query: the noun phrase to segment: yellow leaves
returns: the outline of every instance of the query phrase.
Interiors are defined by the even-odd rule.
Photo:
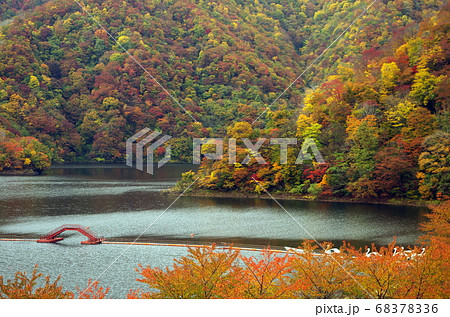
[[[120,53],[113,53],[110,57],[110,61],[114,62],[115,61],[116,61],[120,63],[122,63],[125,59],[125,58],[124,54]]]
[[[422,179],[425,178],[425,173],[421,172],[417,172],[416,175],[416,176],[418,179]]]
[[[71,18],[67,18],[67,19],[63,21],[63,25],[66,26],[71,26],[73,23],[73,19]]]
[[[341,80],[341,76],[339,75],[331,75],[327,77],[326,81],[329,82],[336,80]],[[339,66],[342,67],[342,65]]]
[[[347,126],[346,130],[349,139],[354,139],[354,136],[358,128],[361,123],[361,120],[358,120],[352,113],[347,119]]]
[[[255,192],[259,194],[263,194],[269,187],[270,186],[270,182],[266,181],[256,181],[252,179],[251,182],[254,183],[255,183]]]
[[[407,44],[404,44],[400,46],[396,49],[395,53],[395,57],[398,58],[404,55],[407,55],[408,53],[408,51]]]
[[[319,11],[316,11],[313,18],[315,19],[313,20],[319,20],[325,17],[326,16],[326,12],[322,10],[317,10]]]
[[[192,125],[194,128],[199,129],[203,128],[203,124],[200,122],[193,122]],[[185,101],[188,101],[189,99],[190,98],[185,98]]]
[[[384,63],[381,68],[381,83],[384,89],[384,93],[389,91],[397,85],[397,82],[401,72],[399,68],[395,62],[390,62],[392,63]]]
[[[121,36],[117,39],[117,41],[118,43],[123,46],[124,45],[130,42],[130,37],[123,35]]]
[[[110,109],[115,109],[119,107],[120,103],[120,101],[113,97],[107,97],[105,98],[104,98],[102,103],[102,107],[107,110]]]
[[[322,179],[320,183],[318,184],[320,188],[322,188],[328,186],[328,176],[329,175],[325,174]]]
[[[277,94],[273,92],[269,92],[268,95],[268,99],[271,100],[275,100],[276,97],[277,99]]]
[[[42,75],[42,79],[43,79],[46,85],[50,85],[51,83],[51,78],[45,75]]]
[[[213,141],[209,140],[208,143],[202,144],[201,148],[201,152],[202,154],[209,153],[213,153],[213,155],[216,151],[216,145]]]
[[[217,175],[217,171],[212,171],[209,177],[210,179],[210,181],[214,181],[217,180],[217,176],[215,175]]]
[[[405,102],[401,102],[391,109],[386,112],[388,121],[393,127],[401,127],[406,125],[406,121],[408,117],[408,116],[416,107],[416,105],[411,102],[407,100]]]
[[[275,31],[274,36],[276,39],[280,39],[283,38],[283,34],[280,32],[276,32]]]
[[[368,127],[372,128],[376,128],[377,126],[377,121],[375,116],[373,115],[367,115],[364,119],[360,120],[355,117],[352,113],[347,119],[347,126],[346,131],[348,135],[348,139],[350,140],[354,140],[357,132],[362,123],[367,122]]]
[[[33,75],[31,75],[29,80],[29,84],[28,84],[30,88],[34,89],[38,87],[39,87],[40,83],[37,77]]]
[[[313,122],[313,121],[310,117],[305,115],[306,114],[300,114],[297,120],[297,129],[300,130],[304,129],[310,126]]]
[[[25,158],[24,163],[22,164],[26,165],[30,165],[31,164],[31,160],[29,158]]]
[[[0,89],[0,101],[2,101],[6,99],[7,99],[8,95],[7,91],[3,89]]]
[[[335,12],[337,10],[338,4],[339,3],[331,3],[328,10],[332,12]]]
[[[276,162],[275,161],[272,165],[272,170],[273,172],[280,171],[282,168],[282,166]]]
[[[322,126],[314,121],[311,117],[307,116],[304,114],[300,114],[297,121],[297,131],[296,136],[302,138],[308,138],[317,139],[320,134],[320,130]]]
[[[9,103],[5,103],[0,105],[0,109],[8,113],[12,114],[17,113],[18,109],[19,111],[19,107],[18,103],[10,102]]]
[[[253,131],[252,125],[250,123],[246,122],[238,122],[231,126],[227,129],[227,133],[230,137],[235,138],[248,138],[252,135]]]
[[[422,51],[424,42],[422,38],[420,37],[415,37],[417,38],[413,38],[406,43],[406,47],[409,59],[411,64],[414,65],[418,64],[419,59],[423,52]]]
[[[304,100],[304,111],[307,113],[312,112],[314,108],[315,103],[316,93],[312,90],[307,90]]]

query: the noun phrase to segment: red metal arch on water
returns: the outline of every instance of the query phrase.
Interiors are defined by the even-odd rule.
[[[66,224],[59,227],[40,237],[37,241],[39,243],[52,243],[57,242],[63,240],[63,237],[56,237],[63,232],[68,230],[77,231],[88,237],[88,240],[80,242],[83,244],[98,244],[102,242],[103,238],[98,236],[92,231],[87,227],[75,224]]]

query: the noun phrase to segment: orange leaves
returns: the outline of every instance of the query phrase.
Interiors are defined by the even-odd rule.
[[[42,273],[38,273],[38,266],[36,265],[32,271],[29,278],[26,273],[18,271],[15,275],[13,280],[4,281],[3,276],[0,276],[0,299],[71,299],[75,298],[88,299],[101,299],[105,298],[109,291],[109,288],[100,287],[98,281],[93,282],[89,280],[87,289],[81,290],[77,287],[79,295],[76,298],[72,292],[63,290],[63,286],[59,285],[60,277],[59,275],[52,283],[50,276],[45,276],[44,278]],[[42,276],[44,281],[41,280]]]
[[[99,286],[99,282],[97,281],[92,282],[91,278],[90,280],[89,278],[88,285],[84,290],[82,290],[77,287],[78,294],[77,298],[80,299],[105,299],[110,289],[109,287],[106,288]]]
[[[239,288],[240,294],[236,294],[236,298],[284,298],[292,298],[292,291],[296,288],[296,283],[291,283],[289,275],[292,271],[291,263],[293,258],[288,255],[280,256],[268,250],[261,253],[262,260],[254,257],[249,257],[239,256],[244,265],[242,269],[238,270],[240,287]]]
[[[450,200],[446,200],[437,206],[430,206],[432,212],[426,215],[430,220],[422,225],[423,230],[429,233],[423,238],[429,238],[434,237],[450,245]]]
[[[140,266],[137,270],[142,276],[139,280],[150,288],[146,290],[131,290],[126,297],[130,299],[144,298],[163,299],[211,299],[230,298],[253,299],[301,298],[310,299],[345,298],[376,298],[380,299],[395,298],[449,298],[450,283],[449,244],[432,236],[429,245],[425,248],[416,247],[408,251],[392,243],[388,246],[377,249],[372,245],[369,254],[345,244],[339,249],[330,249],[333,245],[325,243],[321,246],[327,251],[319,253],[310,242],[304,242],[300,250],[283,254],[279,251],[264,250],[257,256],[245,256],[232,248],[217,250],[215,246],[189,248],[189,255],[174,261],[173,267],[164,269]],[[37,280],[42,277],[35,267],[30,278],[23,272],[18,272],[13,280],[4,281],[0,275],[0,298],[45,298],[49,299],[64,298],[99,299],[106,298],[110,288],[100,287],[97,281],[93,283],[89,280],[88,287],[83,290],[77,289],[78,295],[63,290],[62,286],[58,285],[59,277],[52,283],[47,275],[44,279],[45,283]]]
[[[139,280],[157,291],[146,293],[135,291],[130,292],[128,298],[245,298],[249,299],[256,298],[317,298],[319,291],[310,291],[307,296],[305,290],[313,288],[312,283],[323,283],[322,289],[333,279],[334,269],[328,272],[329,276],[322,281],[317,282],[316,268],[319,263],[319,259],[314,259],[311,253],[300,258],[289,254],[281,255],[269,250],[262,251],[260,256],[243,256],[237,250],[217,251],[214,246],[205,248],[190,248],[188,256],[176,261],[172,269],[162,270],[158,268],[141,268],[140,273],[144,278]],[[307,271],[315,274],[303,274]],[[328,260],[328,255],[321,260]],[[336,283],[337,288],[343,285]],[[328,296],[319,296],[326,299]],[[315,266],[311,266],[313,262]]]
[[[51,282],[49,276],[44,277],[44,283],[38,283],[38,280],[44,275],[37,272],[37,264],[31,273],[31,277],[27,276],[26,272],[17,272],[13,280],[7,280],[5,284],[3,276],[0,276],[0,298],[5,299],[54,299],[73,298],[73,293],[67,291],[63,291],[62,286],[58,285],[60,277],[57,277],[54,282]],[[38,287],[38,284],[43,286]]]
[[[427,234],[421,238],[428,242],[429,248],[426,250],[424,260],[427,264],[424,269],[419,266],[420,263],[417,264],[417,270],[427,270],[429,275],[431,275],[435,285],[440,285],[434,290],[437,297],[448,298],[450,295],[450,233],[450,200],[447,200],[436,206],[429,206],[432,210],[431,214],[426,215],[430,220],[422,225],[423,230],[427,232]]]
[[[295,256],[292,263],[293,273],[293,279],[297,284],[297,288],[294,295],[300,298],[344,298],[350,293],[352,289],[356,289],[357,286],[349,274],[351,271],[348,254],[342,253],[337,253],[330,255],[320,255],[314,251],[318,247],[314,247],[311,243],[307,241],[302,244],[303,252]],[[324,243],[323,247],[327,249],[331,248]]]
[[[149,298],[225,298],[228,290],[232,291],[236,281],[233,275],[234,264],[239,252],[231,250],[223,252],[215,251],[215,246],[205,248],[189,248],[189,255],[180,259],[175,261],[173,268],[164,270],[150,267],[144,268],[141,265],[139,270],[144,279],[137,280],[147,284],[152,288],[156,288],[158,292],[145,293],[140,297]]]
[[[22,149],[19,144],[8,141],[10,142],[5,142],[2,144],[6,152],[12,152],[14,153],[23,151],[23,147]]]
[[[158,268],[141,268],[140,273],[143,277],[140,281],[148,285],[153,290],[147,293],[140,291],[131,291],[127,298],[305,298],[444,298],[448,296],[448,279],[449,273],[448,246],[432,245],[425,250],[417,247],[406,251],[392,243],[387,247],[376,248],[371,246],[371,256],[346,244],[337,252],[317,253],[310,242],[305,242],[300,252],[289,252],[282,255],[266,249],[258,256],[244,256],[235,250],[216,250],[215,246],[203,248],[190,248],[188,256],[175,261],[174,268],[162,270]],[[332,244],[322,244],[324,250],[330,250]]]
[[[449,249],[447,245],[432,243],[425,248],[414,247],[413,249],[406,250],[402,247],[396,246],[394,242],[388,246],[377,249],[373,246],[370,248],[371,254],[364,254],[351,247],[347,247],[347,251],[352,257],[353,264],[352,269],[356,274],[355,277],[358,282],[372,297],[381,299],[390,298],[444,298],[448,297],[449,288],[448,283],[449,272],[448,257]]]
[[[403,273],[409,264],[404,253],[396,253],[395,244],[391,243],[388,247],[382,247],[378,250],[373,246],[364,254],[349,247],[349,252],[353,257],[353,270],[359,273],[357,279],[360,284],[372,297],[377,298],[404,298],[404,294],[399,293],[405,282]]]
[[[0,128],[0,170],[29,168],[41,172],[50,166],[49,154],[50,150],[36,139],[31,137],[15,137]]]
[[[358,250],[346,243],[339,249],[332,249],[332,243],[323,243],[320,248],[307,241],[302,244],[302,248],[287,252],[264,250],[258,255],[247,256],[232,248],[218,249],[215,245],[208,247],[191,247],[188,251],[188,255],[176,260],[172,267],[164,269],[140,266],[137,270],[142,278],[137,280],[147,285],[150,289],[129,291],[128,298],[156,298],[160,299],[181,298],[209,299],[218,298],[374,298],[382,299],[393,298],[415,299],[424,298],[448,298],[450,294],[450,264],[449,221],[450,203],[447,201],[438,206],[432,207],[433,211],[428,217],[432,220],[423,227],[428,231],[426,248],[417,247],[407,250],[392,243],[385,247],[376,248],[373,244],[368,250]],[[75,298],[73,293],[64,291],[58,284],[59,277],[52,283],[49,276],[44,278],[44,283],[37,283],[42,276],[35,267],[30,278],[23,272],[18,272],[13,280],[4,281],[0,275],[0,298]],[[88,287],[82,291],[77,287],[80,298],[104,299],[110,290],[90,281]]]
[[[280,257],[269,251],[262,252],[261,259],[253,257],[243,257],[238,251],[231,249],[217,251],[215,246],[203,248],[189,248],[189,255],[176,261],[172,268],[163,269],[147,267],[138,269],[143,278],[138,280],[157,290],[146,293],[135,291],[130,291],[129,298],[291,298],[295,283],[290,283],[289,274],[291,270],[290,266],[291,258],[287,255]]]

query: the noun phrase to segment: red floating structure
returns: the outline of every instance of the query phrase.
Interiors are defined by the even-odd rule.
[[[65,224],[51,231],[45,235],[41,236],[37,241],[39,243],[54,243],[63,240],[63,237],[56,237],[63,232],[69,230],[74,230],[80,232],[90,239],[81,242],[81,244],[86,244],[90,245],[95,244],[100,244],[103,239],[99,237],[93,232],[86,227],[80,225],[74,224]]]

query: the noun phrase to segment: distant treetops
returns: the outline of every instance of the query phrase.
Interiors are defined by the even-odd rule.
[[[19,142],[39,142],[48,149],[34,150],[52,160],[79,161],[125,161],[126,139],[145,127],[171,135],[172,158],[181,161],[192,160],[192,138],[247,136],[253,141],[257,138],[293,138],[314,140],[327,163],[278,164],[279,148],[264,147],[261,152],[268,164],[236,164],[231,166],[225,161],[205,162],[200,169],[199,187],[215,190],[271,190],[312,197],[325,196],[342,196],[360,199],[403,197],[414,199],[444,199],[449,193],[449,147],[448,143],[450,88],[449,4],[441,0],[413,1],[378,1],[360,18],[355,20],[367,6],[366,1],[290,0],[223,0],[218,2],[186,0],[146,1],[84,0],[91,14],[116,38],[117,43],[71,0],[25,1],[7,0],[7,6],[0,5],[2,19],[17,16],[0,30],[0,128],[6,131],[7,142],[19,143],[18,147],[4,146],[4,169],[28,168],[42,170],[46,158],[24,156],[26,147]],[[198,122],[194,122],[142,69],[135,60],[159,81]],[[237,141],[236,152],[238,159],[247,155],[247,148]],[[316,59],[350,24],[351,26],[320,59]],[[281,98],[277,98],[300,74],[304,74]],[[274,101],[274,105],[256,123],[252,122]],[[288,154],[288,163],[300,149],[293,147]],[[33,9],[32,14],[18,13],[25,9]]]
[[[50,150],[35,138],[31,137],[15,137],[10,133],[0,128],[0,175],[5,174],[39,174],[51,166],[51,155]]]

